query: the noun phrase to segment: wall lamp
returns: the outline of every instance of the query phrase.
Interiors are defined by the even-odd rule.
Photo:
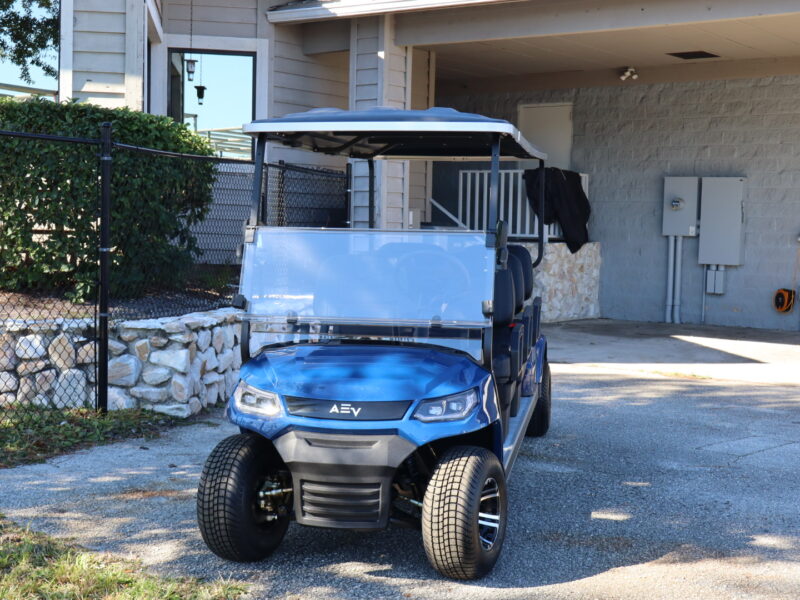
[[[186,70],[189,82],[194,80],[194,76],[196,69],[197,59],[188,59],[185,61],[186,65]]]
[[[625,68],[623,72],[620,74],[619,78],[621,81],[625,81],[629,79],[633,80],[637,80],[639,76],[635,68],[630,66]]]

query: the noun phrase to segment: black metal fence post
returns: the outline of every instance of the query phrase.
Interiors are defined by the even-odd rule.
[[[346,227],[353,227],[352,203],[353,183],[353,175],[352,162],[348,161],[345,173],[346,180],[345,201]]]
[[[367,162],[368,166],[368,226],[371,230],[375,228],[375,168],[374,159],[369,158]]]
[[[101,127],[101,155],[100,159],[101,171],[100,241],[99,258],[98,356],[97,361],[98,372],[97,381],[97,408],[102,412],[106,412],[108,408],[108,340],[110,257],[111,184],[112,168],[112,124],[106,121]]]

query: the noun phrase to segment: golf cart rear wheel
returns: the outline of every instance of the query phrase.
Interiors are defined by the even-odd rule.
[[[425,551],[431,565],[444,576],[466,580],[480,578],[489,572],[497,561],[505,536],[507,516],[507,496],[505,476],[502,466],[493,453],[481,447],[462,446],[450,449],[443,454],[428,484],[422,507],[422,533]]]
[[[551,417],[551,376],[549,363],[545,362],[540,387],[539,397],[533,414],[526,430],[526,435],[532,437],[541,437],[545,435],[549,429]]]
[[[216,446],[208,458],[202,471],[197,496],[197,519],[202,538],[212,552],[224,559],[240,562],[252,562],[262,560],[271,554],[281,542],[287,530],[289,519],[287,515],[268,514],[259,506],[259,492],[269,479],[275,477],[281,462],[274,449],[262,438],[249,434],[238,434],[224,439]]]

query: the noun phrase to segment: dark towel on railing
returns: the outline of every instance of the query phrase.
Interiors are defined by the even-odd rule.
[[[545,169],[545,206],[544,223],[549,225],[557,221],[561,227],[564,239],[570,251],[575,254],[589,239],[587,225],[591,210],[588,199],[582,187],[579,173],[550,167]],[[524,176],[528,201],[538,217],[539,169],[525,171]]]

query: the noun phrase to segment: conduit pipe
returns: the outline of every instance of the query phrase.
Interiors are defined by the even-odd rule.
[[[681,316],[680,312],[681,304],[682,263],[682,240],[683,236],[677,236],[674,263],[675,262],[673,292],[673,322],[677,324],[681,324]]]
[[[673,298],[674,268],[675,240],[675,236],[671,235],[668,238],[668,258],[667,281],[665,319],[665,323],[672,323]]]

